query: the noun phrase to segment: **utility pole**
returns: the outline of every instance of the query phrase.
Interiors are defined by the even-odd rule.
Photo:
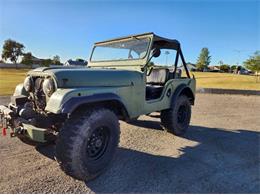
[[[166,66],[168,66],[168,55],[171,53],[169,51],[165,51],[166,59]]]
[[[238,62],[237,60],[237,66],[239,66],[240,59],[241,55],[242,52],[246,52],[246,50],[244,50],[234,49],[234,53],[235,51],[238,55],[238,60],[237,58]]]

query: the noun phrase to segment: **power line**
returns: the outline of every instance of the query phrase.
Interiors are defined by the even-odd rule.
[[[237,66],[239,66],[240,59],[242,51],[243,52],[247,52],[247,50],[237,49],[232,50],[237,53],[238,53],[238,57]]]

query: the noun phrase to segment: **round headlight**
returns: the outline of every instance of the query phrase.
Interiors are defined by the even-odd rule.
[[[24,81],[24,84],[23,85],[25,89],[27,92],[31,92],[33,89],[33,82],[31,77],[29,76],[27,76]]]
[[[55,85],[53,79],[49,78],[46,78],[43,83],[43,92],[49,97],[54,93],[55,89]]]

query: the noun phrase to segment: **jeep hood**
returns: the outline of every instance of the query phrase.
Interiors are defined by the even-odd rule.
[[[139,85],[143,80],[143,73],[136,71],[125,70],[111,69],[107,69],[101,68],[103,69],[89,68],[38,68],[29,72],[29,75],[40,76],[52,76],[56,80],[58,88],[88,87],[95,86],[110,87],[119,86],[124,86]]]

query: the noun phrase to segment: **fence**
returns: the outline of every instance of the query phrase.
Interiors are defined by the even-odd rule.
[[[4,63],[0,63],[0,69],[3,68],[16,68],[16,65],[18,69],[32,68],[34,68],[32,69],[37,68],[41,66],[37,64],[32,64],[34,65],[30,66],[23,64],[18,64]],[[50,65],[50,67],[55,67],[58,65]]]
[[[16,68],[16,65],[18,69],[31,68],[31,66],[30,66],[23,64],[18,64],[4,63],[0,63],[0,68]],[[32,64],[32,68],[36,68],[40,66],[39,65],[35,65],[37,64],[33,65]]]

